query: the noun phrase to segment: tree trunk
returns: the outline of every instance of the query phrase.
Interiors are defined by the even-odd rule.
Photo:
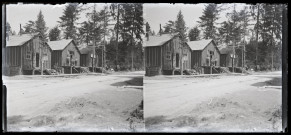
[[[259,3],[257,6],[257,23],[256,36],[256,49],[255,62],[255,70],[259,70],[257,69],[258,63],[258,31],[259,27],[258,29],[259,21]]]
[[[119,29],[118,31],[119,27],[119,5],[118,3],[117,10],[117,21],[116,34],[116,58],[115,65],[116,63],[116,68],[117,70],[118,60],[118,39]]]
[[[104,12],[104,64],[105,68],[107,64],[106,61],[106,48],[105,43],[106,33],[105,29],[106,30],[105,22],[106,20],[106,9]]]

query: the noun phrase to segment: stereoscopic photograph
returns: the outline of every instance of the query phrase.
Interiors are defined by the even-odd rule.
[[[5,132],[150,132],[189,132],[193,133],[210,132],[284,132],[283,112],[283,72],[286,68],[283,62],[284,43],[286,38],[284,34],[287,4],[208,3],[185,4],[181,3],[68,3],[61,4],[21,3],[8,4],[2,4],[2,24],[3,28],[2,51],[2,80],[5,91],[5,104],[2,108],[2,114],[5,118]]]
[[[142,53],[143,15],[142,4],[96,4],[92,3],[86,4],[68,3],[63,5],[33,4],[10,4],[6,5],[6,27],[7,25],[6,45],[2,50],[3,54],[2,61],[2,79],[7,88],[7,131],[64,131],[69,132],[73,131],[84,132],[123,132],[144,131],[143,110],[143,79],[144,73],[143,66]]]
[[[284,5],[280,4],[263,4],[251,5],[239,3],[223,4],[144,4],[144,10],[146,26],[146,39],[143,44],[144,48],[145,63],[144,92],[144,109],[145,127],[147,131],[156,132],[278,132],[282,130],[282,68],[281,64],[282,34],[282,10]]]

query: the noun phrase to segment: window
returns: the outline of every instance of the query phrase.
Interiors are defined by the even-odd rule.
[[[210,53],[210,59],[212,59],[213,54],[214,56],[214,51],[209,51]]]
[[[74,51],[69,51],[70,56],[71,55],[74,55]]]
[[[26,59],[31,59],[31,52],[29,51],[27,51],[26,55]]]

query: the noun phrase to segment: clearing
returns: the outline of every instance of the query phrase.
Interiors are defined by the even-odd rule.
[[[223,75],[199,77],[189,76],[166,76],[144,77],[144,107],[145,111],[144,114],[146,130],[154,132],[159,132],[163,131],[172,132],[253,132],[278,132],[282,130],[282,105],[281,72],[274,72],[270,73],[266,73],[250,75]],[[263,87],[272,85],[277,87]]]
[[[127,85],[132,86],[142,86],[143,78],[143,74],[135,73],[136,74],[122,75],[111,75],[89,74],[53,76],[15,76],[11,77],[3,76],[3,81],[7,88],[7,125],[8,131],[64,131],[68,132],[73,131],[89,132],[96,131],[124,132],[137,131],[144,131],[143,110],[143,106],[141,105],[143,98],[143,88],[134,88],[122,87]]]

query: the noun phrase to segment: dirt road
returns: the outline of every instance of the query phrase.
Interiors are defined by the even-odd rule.
[[[141,118],[133,117],[133,113],[141,110],[139,106],[143,98],[143,93],[142,89],[132,88],[125,88],[122,86],[131,85],[142,85],[142,75],[138,75],[108,75],[104,76],[98,75],[87,75],[65,76],[57,77],[43,76],[25,76],[3,77],[3,81],[7,88],[7,99],[8,131],[91,131],[109,131],[113,132],[118,131],[144,131],[144,123]]]
[[[146,126],[146,129],[150,131],[175,131],[188,132],[192,131],[207,132],[228,132],[259,132],[266,131],[275,132],[281,130],[281,107],[282,99],[280,87],[271,88],[262,86],[267,85],[275,85],[275,82],[280,83],[281,76],[280,72],[273,72],[275,73],[248,75],[225,75],[213,77],[183,77],[179,76],[173,77],[161,76],[144,78],[144,86],[145,90],[144,95],[144,114]]]

